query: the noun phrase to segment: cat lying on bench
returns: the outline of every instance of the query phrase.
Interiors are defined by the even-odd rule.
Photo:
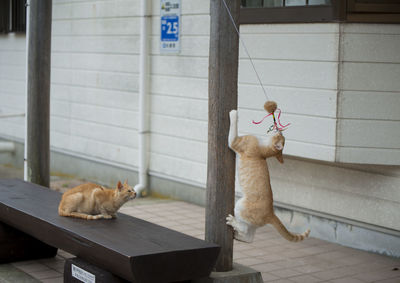
[[[58,208],[58,212],[60,216],[67,216],[91,220],[104,218],[105,219],[116,218],[116,213],[121,206],[128,201],[136,197],[136,193],[132,187],[128,185],[126,180],[123,185],[119,180],[115,189],[109,189],[93,183],[88,183],[80,185],[69,190],[64,193]]]

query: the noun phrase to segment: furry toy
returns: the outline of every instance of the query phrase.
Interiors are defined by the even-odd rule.
[[[254,136],[249,135],[245,136],[237,136],[237,111],[233,109],[230,113],[229,147],[240,156],[239,175],[239,182],[243,192],[243,197],[235,204],[235,216],[230,215],[226,218],[227,224],[233,227],[235,239],[249,243],[253,241],[256,229],[267,224],[272,224],[285,239],[295,242],[303,240],[309,235],[310,231],[308,230],[302,234],[293,234],[286,229],[274,212],[273,205],[273,196],[270,183],[270,178],[266,158],[275,156],[281,164],[283,160],[282,152],[284,147],[285,139],[276,123],[274,113],[277,108],[277,104],[271,101],[267,101],[264,106],[267,112],[273,115],[274,121],[274,128],[277,132],[272,138],[269,144],[260,144],[259,140]]]

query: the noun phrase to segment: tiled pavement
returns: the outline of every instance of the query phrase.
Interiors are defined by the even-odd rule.
[[[253,268],[261,272],[264,282],[303,282],[307,283],[320,282],[345,283],[371,282],[400,283],[400,259],[397,259],[357,250],[311,238],[299,243],[291,243],[281,238],[273,228],[267,226],[258,230],[254,242],[250,244],[234,242],[234,261]],[[146,198],[134,200],[121,208],[121,212],[179,231],[198,238],[204,239],[205,214],[204,208],[184,202]],[[63,266],[64,260],[72,255],[60,250],[56,258],[0,265],[0,283],[13,282],[49,282],[53,283],[62,282]]]

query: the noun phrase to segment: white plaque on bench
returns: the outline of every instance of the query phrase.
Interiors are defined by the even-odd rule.
[[[95,283],[95,275],[92,274],[72,264],[71,266],[72,270],[72,276],[85,283]]]

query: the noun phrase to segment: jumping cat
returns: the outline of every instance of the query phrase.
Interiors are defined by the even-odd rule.
[[[266,158],[275,156],[281,164],[283,161],[282,151],[284,146],[285,140],[284,136],[279,132],[273,136],[271,142],[266,145],[260,144],[257,138],[250,135],[237,137],[237,111],[233,109],[230,113],[229,147],[240,156],[239,175],[239,182],[243,192],[243,197],[235,204],[235,216],[230,215],[226,218],[227,224],[233,227],[235,239],[245,242],[252,243],[255,235],[256,229],[267,224],[272,224],[283,237],[288,240],[294,242],[301,241],[309,235],[310,229],[302,234],[294,234],[288,231],[274,212],[273,205],[273,196],[270,183],[270,178]]]
[[[58,208],[58,212],[60,216],[66,216],[91,220],[104,218],[107,219],[115,218],[117,210],[126,202],[136,197],[136,193],[132,187],[128,185],[126,180],[123,185],[119,180],[115,189],[109,189],[93,183],[86,183],[70,189],[64,193]]]

